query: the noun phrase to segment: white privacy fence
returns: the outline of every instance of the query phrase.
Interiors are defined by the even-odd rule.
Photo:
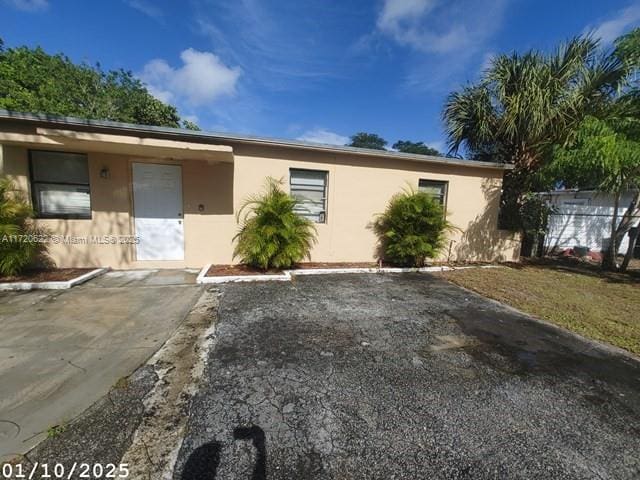
[[[593,251],[606,250],[611,235],[610,231],[614,210],[614,206],[565,204],[554,205],[556,211],[549,216],[548,223],[548,232],[545,238],[545,248],[549,250],[571,248],[578,246],[588,247]],[[628,243],[628,236],[625,236],[619,250],[622,254],[627,251]],[[626,204],[618,210],[619,219],[625,214]]]

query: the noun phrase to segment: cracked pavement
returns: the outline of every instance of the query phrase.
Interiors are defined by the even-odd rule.
[[[289,479],[299,478],[336,479],[385,478],[505,479],[640,478],[640,363],[637,359],[549,326],[434,277],[421,274],[324,276],[296,277],[292,283],[274,282],[223,285],[217,331],[200,390],[193,399],[187,430],[174,472],[174,479],[194,480],[250,478]]]

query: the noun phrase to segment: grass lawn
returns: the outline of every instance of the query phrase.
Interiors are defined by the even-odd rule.
[[[640,355],[640,278],[634,275],[604,274],[594,268],[547,263],[510,264],[502,268],[472,269],[441,273],[449,281],[510,305],[520,310],[591,338],[612,344]]]

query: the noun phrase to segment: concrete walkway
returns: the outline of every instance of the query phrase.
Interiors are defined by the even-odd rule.
[[[147,270],[143,271],[110,272],[84,285],[65,291],[10,292],[0,294],[0,323],[2,327],[0,344],[0,461],[27,451],[45,437],[48,427],[68,422],[105,394],[121,378],[127,376],[154,353],[173,333],[199,297],[203,289],[195,283],[196,273],[173,270]]]

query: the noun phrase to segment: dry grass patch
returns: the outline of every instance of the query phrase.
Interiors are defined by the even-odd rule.
[[[440,275],[454,283],[510,305],[522,311],[556,324],[588,337],[615,345],[640,356],[640,280],[636,277],[620,275],[604,275],[591,269],[570,268],[556,265],[513,265],[492,269],[473,269],[445,272]]]

